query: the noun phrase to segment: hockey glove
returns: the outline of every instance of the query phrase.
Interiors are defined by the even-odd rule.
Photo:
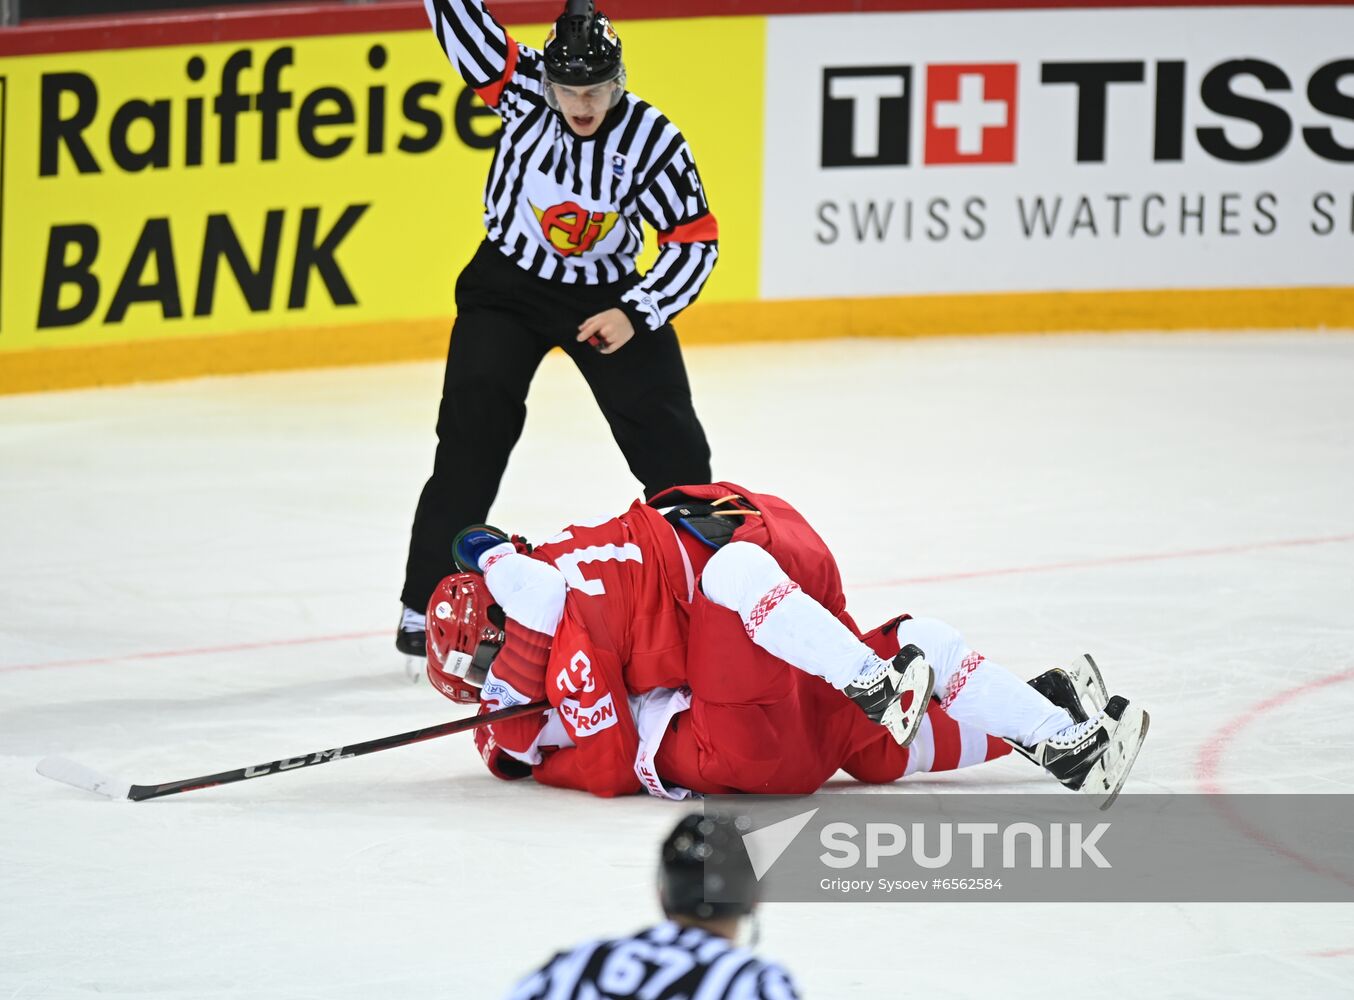
[[[531,766],[511,756],[497,746],[492,734],[490,726],[483,726],[474,730],[474,740],[476,747],[485,763],[492,774],[502,780],[511,781],[529,777],[532,772]]]
[[[490,525],[478,524],[462,529],[456,536],[453,542],[453,556],[458,571],[482,575],[479,562],[485,552],[505,542],[510,542],[520,554],[530,554],[532,547],[522,536],[515,535],[511,536]]]

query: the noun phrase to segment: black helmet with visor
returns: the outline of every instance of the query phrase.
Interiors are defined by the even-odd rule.
[[[550,31],[543,50],[547,82],[545,90],[547,102],[558,111],[553,85],[577,88],[589,88],[609,83],[615,86],[608,106],[615,107],[624,92],[626,79],[620,40],[606,14],[594,10],[593,0],[567,0],[565,9]]]

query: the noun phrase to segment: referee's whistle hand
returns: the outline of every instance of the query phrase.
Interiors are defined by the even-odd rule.
[[[600,354],[613,354],[627,343],[634,335],[634,328],[625,312],[618,308],[612,308],[588,318],[579,326],[578,341],[590,343]]]

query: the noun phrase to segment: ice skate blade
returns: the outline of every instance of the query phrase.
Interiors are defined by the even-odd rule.
[[[905,716],[901,706],[902,696],[885,711],[881,721],[900,746],[906,748],[915,739],[919,731],[934,689],[934,670],[923,660],[914,660],[909,669],[913,668],[919,662],[926,667],[926,678],[924,686],[915,686],[904,688],[904,692],[911,690],[914,696],[909,710],[910,716]]]
[[[1101,811],[1109,809],[1117,798],[1137,757],[1149,728],[1150,718],[1147,712],[1130,705],[1124,716],[1112,732],[1109,746],[1090,771],[1081,789],[1084,793],[1104,797],[1098,806]]]
[[[1109,698],[1109,694],[1100,671],[1090,653],[1073,658],[1071,667],[1065,668],[1064,672],[1068,674],[1088,715],[1093,715],[1104,708]]]

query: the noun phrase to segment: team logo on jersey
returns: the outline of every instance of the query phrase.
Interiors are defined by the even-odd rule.
[[[620,217],[618,212],[589,212],[575,202],[566,201],[542,210],[532,202],[532,208],[537,217],[546,240],[563,256],[567,257],[589,252],[612,231]]]

